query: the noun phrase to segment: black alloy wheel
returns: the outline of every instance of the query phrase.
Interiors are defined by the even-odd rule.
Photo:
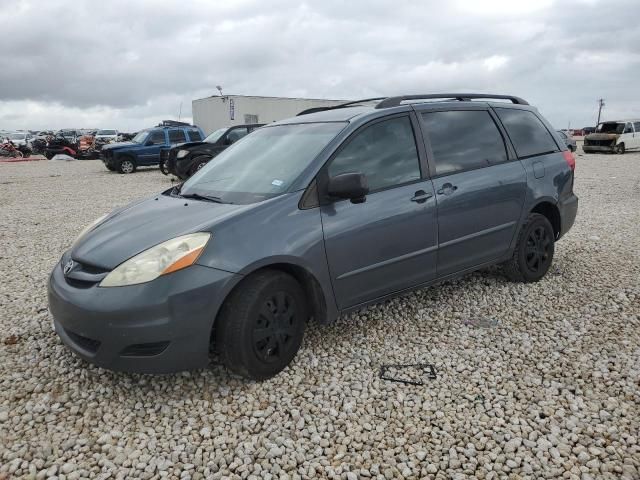
[[[530,231],[529,235],[526,241],[525,258],[526,256],[526,265],[532,273],[536,274],[543,269],[548,269],[548,264],[553,254],[553,241],[551,237],[550,239],[549,232],[541,225]]]
[[[296,330],[296,313],[295,302],[292,297],[283,291],[279,291],[265,301],[257,316],[252,333],[254,351],[259,358],[266,363],[271,363],[279,361],[290,353]]]
[[[215,321],[212,334],[213,350],[219,354],[219,359],[230,371],[250,379],[262,380],[272,377],[287,367],[294,358],[301,345],[306,323],[309,317],[309,313],[305,291],[295,278],[285,272],[265,269],[251,274],[238,284],[225,301]]]
[[[513,281],[529,283],[538,281],[545,276],[552,263],[555,249],[555,232],[548,218],[540,213],[532,213],[528,217],[526,222],[520,230],[515,248],[512,255],[511,259],[503,263],[503,268],[507,277]]]

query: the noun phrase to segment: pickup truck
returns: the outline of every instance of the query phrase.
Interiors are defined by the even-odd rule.
[[[123,142],[104,145],[100,153],[100,157],[108,170],[127,174],[135,172],[139,166],[154,166],[160,164],[160,153],[163,149],[167,149],[176,144],[200,140],[204,137],[202,130],[198,127],[184,123],[165,121],[158,126],[140,131],[130,142]]]

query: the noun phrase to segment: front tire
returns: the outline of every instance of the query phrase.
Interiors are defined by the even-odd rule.
[[[623,143],[617,144],[615,150],[616,154],[624,154],[626,150],[625,148],[625,144]]]
[[[210,161],[211,157],[205,156],[199,156],[195,158],[194,159],[193,165],[191,168],[190,172],[190,176],[194,175],[194,174],[202,168]]]
[[[129,157],[123,157],[118,163],[118,171],[123,174],[127,174],[134,173],[136,169],[136,164],[134,160]]]
[[[303,289],[293,277],[285,273],[273,270],[266,270],[249,276],[238,285],[225,302],[217,319],[214,332],[216,349],[223,364],[234,373],[255,380],[263,380],[278,374],[293,360],[301,344],[308,315],[308,307]]]
[[[555,237],[552,225],[544,215],[532,213],[521,230],[518,239],[512,258],[503,265],[506,276],[513,281],[528,283],[539,281],[547,272],[551,265],[555,249]]]

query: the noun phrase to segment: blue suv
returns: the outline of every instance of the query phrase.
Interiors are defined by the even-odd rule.
[[[102,148],[100,156],[108,170],[126,174],[135,172],[138,166],[150,166],[159,165],[161,151],[179,143],[201,141],[204,137],[202,129],[182,122],[164,121],[156,127],[140,131],[131,141],[106,145]]]
[[[425,287],[490,265],[501,264],[507,277],[521,283],[541,280],[552,265],[556,242],[574,225],[579,199],[573,194],[575,159],[561,138],[537,110],[519,97],[479,94],[428,94],[365,100],[303,112],[299,116],[263,126],[225,149],[184,183],[103,216],[87,227],[54,268],[49,283],[49,304],[56,332],[67,346],[84,359],[110,369],[141,372],[163,372],[206,367],[212,353],[232,371],[255,380],[271,377],[287,366],[299,350],[307,321],[331,322],[340,315],[412,289]]]

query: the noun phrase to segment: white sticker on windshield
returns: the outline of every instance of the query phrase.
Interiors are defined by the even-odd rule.
[[[281,180],[276,179],[272,181],[272,185],[279,187],[283,185],[284,182]]]

